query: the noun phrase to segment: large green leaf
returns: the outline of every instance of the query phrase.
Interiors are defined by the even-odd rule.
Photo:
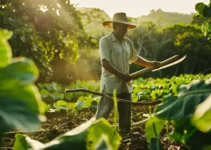
[[[15,80],[5,80],[7,79],[0,81],[0,97],[5,97],[8,99],[18,99],[27,105],[31,110],[35,112],[39,112],[43,113],[45,110],[45,105],[41,99],[41,96],[36,86],[32,84],[30,85],[21,85],[19,81]],[[1,100],[6,103],[6,101]]]
[[[14,80],[16,79],[20,81],[22,85],[23,84],[30,84],[34,82],[37,78],[39,73],[38,69],[32,60],[25,58],[15,58],[17,59],[13,59],[13,62],[4,68],[0,70],[0,78],[4,80],[5,79],[9,79],[9,78]]]
[[[151,143],[149,142],[153,139],[151,138],[157,138],[158,134],[159,135],[163,128],[166,122],[165,120],[162,120],[154,116],[152,116],[147,122],[145,128],[146,138],[148,143]]]
[[[10,88],[11,89],[5,89],[0,88],[0,115],[1,121],[0,128],[0,132],[4,132],[8,131],[12,129],[33,130],[39,127],[42,117],[40,114],[41,110],[43,112],[45,108],[45,104],[41,101],[39,93],[35,86],[31,85],[27,85],[29,86],[14,86],[14,89]]]
[[[198,105],[196,110],[193,116],[192,120],[193,126],[194,124],[197,128],[198,129],[203,132],[207,132],[211,130],[211,96],[209,96],[205,101]]]
[[[16,140],[15,145],[19,145],[19,147],[27,147],[27,149],[23,149],[23,150],[27,150],[31,148],[34,148],[31,150],[65,150],[70,149],[75,150],[79,149],[82,150],[86,150],[86,140],[88,128],[90,127],[93,122],[93,120],[89,120],[89,121],[85,123],[70,131],[60,135],[58,137],[51,141],[47,143],[43,146],[39,147],[33,147],[34,146],[32,145],[34,144],[27,141],[32,139],[28,138],[24,138],[23,140]],[[15,150],[20,150],[18,149],[12,149]]]
[[[14,145],[13,150],[39,150],[43,148],[44,146],[45,145],[37,141],[33,140],[26,136],[20,134],[16,134],[15,136],[16,140]]]
[[[150,142],[149,149],[152,150],[162,150],[162,148],[163,150],[162,145],[159,138],[152,138]]]
[[[206,134],[198,130],[191,124],[190,119],[184,119],[182,124],[181,122],[179,123],[180,125],[178,128],[177,124],[174,128],[173,132],[169,134],[169,137],[174,140],[178,143],[181,143],[191,148],[192,149],[197,150],[201,150],[203,147],[211,144],[210,137],[211,139],[211,135],[210,133]],[[178,121],[174,122],[177,123],[178,123]]]
[[[29,138],[30,137],[20,135],[16,135],[16,141],[13,150],[70,150],[68,149],[77,150],[92,150],[94,149],[99,150],[108,149],[117,150],[120,143],[121,138],[117,131],[104,119],[103,118],[96,121],[93,120],[95,119],[91,119],[87,122],[70,131],[59,136],[45,145]]]
[[[179,120],[173,121],[171,122],[174,128],[174,130],[173,131],[169,133],[169,137],[178,143],[181,143],[186,144],[192,142],[190,141],[194,141],[194,138],[191,137],[194,137],[197,131],[195,127],[194,127],[190,124],[190,120],[188,119],[181,119],[183,120]],[[200,141],[199,139],[198,141]]]
[[[91,149],[94,147],[99,147],[103,149],[108,149],[108,147],[112,147],[114,150],[118,148],[121,138],[118,133],[119,132],[114,131],[113,127],[104,119],[100,119],[96,121],[92,122],[94,121],[92,119],[87,122],[68,132],[62,135],[61,135],[52,141],[46,144],[44,148],[46,150],[55,150],[60,149],[58,150],[74,149],[78,149],[82,150]]]
[[[185,85],[180,87],[178,97],[174,96],[170,96],[165,99],[164,103],[158,106],[155,110],[155,115],[160,118],[169,119],[175,119],[179,120],[178,119],[190,118],[193,114],[195,112],[196,106],[205,100],[211,93],[211,84],[210,82],[211,80],[203,81],[205,80],[201,80],[199,81],[191,83],[193,84]]]
[[[109,143],[108,137],[104,135],[102,135],[100,140],[99,141],[95,146],[94,148],[86,148],[89,150],[94,150],[92,149],[97,150],[112,150],[112,148]]]
[[[92,145],[88,145],[87,149],[89,149],[91,150],[95,148],[98,141],[101,140],[102,137],[104,137],[104,141],[108,147],[110,147],[114,150],[118,149],[118,146],[119,148],[121,138],[119,134],[118,133],[117,129],[111,126],[105,119],[100,119],[102,120],[98,120],[92,124],[93,125],[89,128],[88,135],[88,140],[93,143]],[[108,149],[107,147],[106,149]]]
[[[0,29],[0,68],[2,68],[9,64],[11,62],[12,58],[12,51],[10,46],[7,41],[7,40],[11,38],[12,34],[12,32],[8,32],[10,31]]]

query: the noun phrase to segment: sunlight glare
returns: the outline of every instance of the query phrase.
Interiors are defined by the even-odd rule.
[[[41,4],[40,9],[42,12],[46,12],[48,10],[47,6],[43,5],[42,6]]]
[[[105,11],[111,18],[115,12],[125,12],[129,15],[127,16],[136,17],[140,17],[141,15],[145,15],[149,14],[151,10],[155,10],[160,9],[167,12],[176,12],[188,14],[195,12],[195,4],[199,2],[209,3],[209,0],[160,0],[123,0],[125,1],[119,0],[71,0],[71,3],[76,5],[76,7],[81,7],[98,8]]]

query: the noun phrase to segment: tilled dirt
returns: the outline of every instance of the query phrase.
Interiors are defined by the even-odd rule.
[[[85,122],[91,118],[94,117],[94,112],[93,112],[89,110],[83,110],[85,111],[81,111],[78,115],[69,114],[64,111],[50,113],[46,113],[47,121],[42,124],[41,128],[37,131],[29,134],[27,133],[28,137],[29,136],[33,139],[39,141],[43,143],[46,143],[52,140],[59,135],[68,131],[69,131],[74,128]],[[145,123],[143,123],[137,126],[133,127],[130,133],[130,134],[122,137],[121,145],[119,146],[119,150],[147,150],[148,148],[148,144],[146,141],[144,129]],[[132,114],[133,114],[132,120],[133,122],[137,122],[141,120],[144,120],[143,115],[144,114],[148,112],[148,107],[138,106],[134,106],[132,110]],[[12,149],[13,145],[14,145],[15,139],[14,137],[16,132],[9,132],[4,135],[2,149],[4,150],[8,150]],[[161,141],[164,147],[164,150],[169,148],[171,144],[172,145],[175,145],[172,141],[167,138],[164,131],[160,136]],[[112,124],[113,116],[112,112],[107,120]],[[19,133],[23,134],[27,134],[24,132],[19,132]]]

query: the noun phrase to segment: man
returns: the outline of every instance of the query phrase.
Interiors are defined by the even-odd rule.
[[[155,66],[159,64],[159,62],[154,62],[148,61],[141,57],[137,55],[136,51],[131,41],[125,35],[128,29],[132,29],[136,27],[136,25],[132,24],[128,19],[125,13],[116,13],[113,17],[112,21],[107,21],[103,22],[103,26],[109,28],[113,28],[113,32],[101,38],[99,44],[101,64],[102,64],[101,87],[101,92],[105,93],[112,96],[114,88],[116,89],[117,97],[126,100],[131,101],[132,86],[131,81],[132,78],[129,74],[129,64],[134,63],[142,66],[149,67]],[[131,122],[131,106],[130,104],[118,102],[119,124],[119,130],[121,134],[126,134],[130,132]],[[102,117],[107,118],[113,107],[113,100],[105,97],[102,97],[99,102],[97,111],[96,115],[96,119]]]

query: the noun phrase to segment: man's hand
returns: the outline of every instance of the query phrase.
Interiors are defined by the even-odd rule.
[[[129,74],[124,74],[113,67],[108,61],[104,59],[102,62],[103,67],[111,73],[113,73],[113,74],[127,82],[128,82],[133,79],[131,77]]]
[[[128,82],[133,79],[132,78],[129,74],[124,75],[126,74],[122,74],[121,77],[124,81]]]
[[[152,61],[151,64],[152,62],[152,66],[155,70],[156,69],[160,67],[160,62],[158,61]]]

